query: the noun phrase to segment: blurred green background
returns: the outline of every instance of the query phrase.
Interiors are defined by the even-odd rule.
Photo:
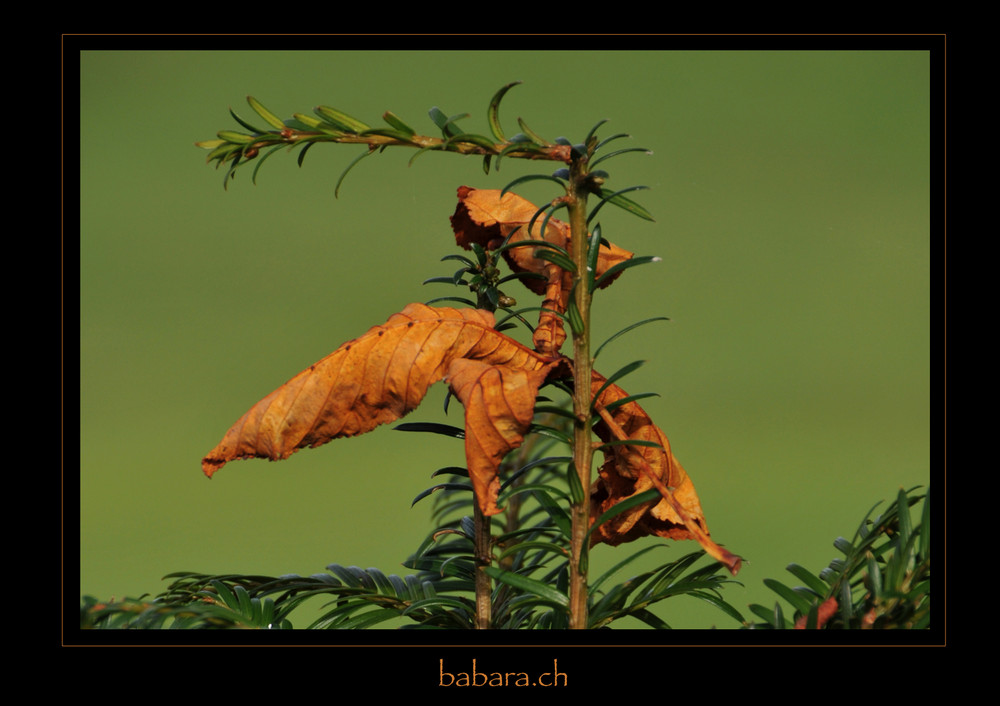
[[[602,118],[602,136],[625,131],[654,155],[627,155],[608,162],[613,187],[648,185],[637,197],[657,218],[650,224],[610,207],[602,209],[603,234],[618,245],[664,261],[631,270],[595,301],[595,341],[645,317],[670,316],[617,341],[603,352],[598,367],[607,373],[639,357],[649,362],[622,383],[627,390],[660,393],[645,405],[696,484],[714,538],[748,560],[726,598],[739,608],[776,598],[761,582],[767,576],[794,582],[783,568],[793,560],[816,572],[837,555],[831,541],[852,532],[873,503],[929,480],[930,156],[930,58],[925,51],[145,51],[85,50],[81,55],[81,403],[80,592],[105,599],[159,592],[169,571],[314,574],[333,562],[405,573],[400,564],[430,529],[429,505],[409,505],[439,467],[465,464],[459,441],[382,429],[273,462],[243,461],[229,465],[210,482],[201,474],[200,459],[251,405],[304,368],[407,304],[453,293],[424,279],[454,271],[439,258],[455,251],[448,221],[459,185],[496,189],[540,165],[506,159],[499,174],[484,175],[480,159],[429,153],[407,166],[411,151],[398,148],[360,163],[333,198],[335,180],[362,148],[318,144],[299,169],[293,155],[273,155],[252,184],[245,169],[228,188],[194,143],[236,126],[226,109],[249,118],[248,93],[284,118],[326,103],[373,124],[389,109],[423,132],[434,132],[426,110],[473,114],[462,126],[485,134],[488,99],[506,82],[524,81],[505,97],[500,116],[510,134],[519,115],[541,135],[579,140]],[[711,607],[683,597],[656,610],[676,628],[739,627]],[[408,421],[462,422],[459,405],[444,417],[440,384]],[[597,548],[591,562],[597,572],[638,547]],[[552,184],[534,182],[519,192],[536,203],[553,197]],[[658,562],[698,548],[683,542],[653,554]]]

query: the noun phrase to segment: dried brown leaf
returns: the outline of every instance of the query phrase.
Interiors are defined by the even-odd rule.
[[[532,420],[538,389],[545,380],[551,368],[560,361],[553,361],[539,368],[527,370],[509,365],[491,365],[483,360],[455,359],[449,367],[447,381],[465,408],[465,445],[468,468],[480,509],[487,516],[501,512],[496,503],[500,485],[497,475],[501,462],[508,452],[520,446]]]
[[[492,328],[495,320],[490,312],[470,309],[436,308],[421,304],[411,304],[401,311],[300,373],[256,404],[227,432],[220,443],[202,459],[202,469],[210,477],[229,461],[250,458],[284,459],[299,449],[318,446],[337,438],[355,436],[402,417],[418,406],[430,385],[444,378],[453,362],[465,358],[525,371],[536,371],[553,362]]]
[[[473,242],[494,250],[509,236],[511,244],[531,241],[546,242],[568,251],[570,245],[570,226],[566,223],[554,218],[545,223],[543,216],[539,216],[529,230],[528,225],[539,209],[534,204],[511,192],[501,195],[500,190],[481,190],[463,186],[458,189],[459,203],[451,220],[457,243],[468,250]],[[548,355],[556,355],[567,337],[559,313],[565,313],[572,284],[572,275],[550,261],[535,256],[536,248],[529,245],[522,245],[504,250],[504,257],[513,272],[541,274],[545,280],[526,278],[521,281],[532,291],[545,297],[541,307],[552,311],[542,311],[533,339],[536,350]],[[611,244],[600,248],[595,275],[600,276],[611,267],[632,257],[632,253]],[[602,288],[607,286],[617,277],[612,277],[601,284]]]
[[[604,542],[613,546],[649,535],[679,539],[692,539],[699,542],[709,555],[726,565],[735,576],[740,567],[741,559],[718,545],[711,539],[700,503],[691,479],[671,452],[669,440],[637,402],[630,401],[607,412],[607,406],[629,395],[615,384],[610,384],[598,396],[598,391],[605,385],[606,379],[595,371],[591,382],[596,406],[603,420],[595,426],[595,432],[603,442],[630,441],[653,442],[656,446],[619,444],[602,446],[605,461],[592,490],[592,521],[620,502],[655,487],[661,493],[661,499],[647,502],[618,515],[595,529],[592,535],[592,544]]]

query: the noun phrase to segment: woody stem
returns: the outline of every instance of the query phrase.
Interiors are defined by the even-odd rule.
[[[474,520],[475,534],[474,541],[475,563],[476,629],[489,629],[491,625],[491,585],[490,578],[482,569],[491,565],[491,524],[490,517],[484,515],[480,509],[478,503],[474,503]]]
[[[567,190],[567,201],[571,231],[571,255],[576,268],[574,294],[574,303],[582,323],[582,331],[573,331],[574,384],[574,416],[573,461],[582,492],[574,500],[571,512],[569,591],[569,628],[574,629],[586,629],[588,624],[588,599],[587,576],[588,552],[587,534],[590,522],[590,494],[592,455],[590,413],[592,392],[589,318],[591,298],[586,275],[587,259],[586,159],[577,159],[572,162]]]

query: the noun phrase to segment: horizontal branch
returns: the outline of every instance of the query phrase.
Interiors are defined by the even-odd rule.
[[[368,145],[367,154],[390,147],[402,146],[416,149],[418,154],[427,151],[443,151],[482,156],[488,173],[491,160],[506,157],[521,159],[554,161],[569,164],[573,158],[574,147],[560,139],[550,143],[522,125],[526,131],[507,139],[500,128],[496,112],[501,98],[511,84],[496,94],[489,108],[491,137],[467,132],[459,128],[457,122],[465,115],[448,117],[437,108],[430,110],[430,116],[441,132],[440,136],[421,135],[390,111],[382,116],[385,126],[373,127],[343,112],[327,106],[320,106],[314,109],[315,116],[297,113],[287,120],[282,120],[252,97],[248,97],[248,104],[270,129],[260,129],[229,111],[242,130],[220,130],[214,139],[195,142],[196,146],[210,151],[207,161],[230,165],[227,181],[238,166],[258,157],[260,150],[267,148],[275,149],[285,146],[302,148],[299,157],[300,165],[306,149],[319,142]]]
[[[397,136],[376,130],[353,134],[322,131],[306,131],[287,128],[283,130],[249,134],[221,130],[217,139],[197,142],[196,146],[214,151],[207,160],[219,159],[224,149],[228,158],[238,154],[244,159],[253,159],[262,148],[283,144],[293,146],[306,142],[331,142],[353,144],[366,144],[372,149],[379,149],[391,146],[399,146],[486,156],[500,156],[534,160],[544,160],[568,163],[571,159],[571,146],[562,144],[540,145],[516,142],[486,143],[478,139],[466,141],[460,136],[448,139],[421,135]]]

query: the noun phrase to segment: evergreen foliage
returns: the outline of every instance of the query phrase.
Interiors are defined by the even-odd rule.
[[[630,565],[667,545],[661,542],[634,550],[603,575],[588,577],[589,538],[595,527],[640,503],[659,497],[654,489],[616,505],[589,526],[590,429],[599,418],[591,403],[590,365],[606,344],[657,318],[628,324],[590,354],[589,301],[603,283],[626,269],[658,260],[636,256],[595,280],[593,263],[604,236],[595,217],[608,202],[648,221],[650,212],[627,196],[645,186],[606,190],[609,173],[592,167],[641,147],[602,151],[625,134],[599,139],[600,121],[581,142],[541,138],[519,119],[520,132],[508,138],[499,123],[499,102],[515,84],[508,84],[494,95],[487,110],[489,135],[471,133],[458,125],[467,115],[450,115],[434,107],[428,113],[439,135],[423,136],[390,111],[383,115],[384,126],[374,127],[327,105],[283,121],[252,97],[247,102],[267,127],[262,129],[232,113],[241,130],[222,130],[215,139],[197,144],[209,151],[208,161],[226,167],[225,185],[239,168],[255,160],[253,177],[265,160],[283,148],[299,149],[299,164],[312,146],[328,142],[364,145],[365,151],[348,166],[346,173],[363,158],[391,147],[414,148],[414,158],[430,150],[482,155],[485,173],[509,158],[556,161],[567,164],[552,173],[527,175],[507,184],[504,191],[530,180],[548,180],[566,192],[535,213],[543,224],[561,209],[568,209],[579,249],[541,248],[534,255],[555,263],[578,278],[566,312],[560,314],[574,337],[577,371],[585,370],[585,397],[573,380],[549,380],[538,399],[534,423],[522,446],[503,461],[500,500],[506,511],[488,522],[472,513],[475,503],[467,469],[449,466],[434,473],[435,483],[415,498],[414,503],[430,503],[433,529],[402,564],[412,573],[399,575],[333,563],[313,576],[215,575],[185,572],[168,574],[169,587],[157,597],[104,602],[85,596],[81,603],[81,627],[98,629],[288,629],[294,627],[318,629],[474,629],[483,625],[480,571],[488,577],[490,629],[611,628],[627,617],[657,630],[671,627],[654,609],[667,600],[686,595],[716,606],[732,628],[786,629],[799,622],[810,628],[927,628],[930,623],[930,534],[926,496],[903,493],[877,518],[868,513],[850,542],[839,538],[834,545],[845,555],[815,576],[794,563],[787,570],[806,585],[792,588],[771,579],[765,582],[788,606],[749,606],[760,622],[751,623],[722,594],[727,584],[736,583],[717,561],[702,562],[705,551],[694,551],[631,576]],[[498,264],[506,242],[494,251],[476,245],[471,255],[448,255],[442,260],[460,262],[458,272],[425,280],[461,287],[462,293],[436,298],[506,313],[497,322],[498,329],[530,324],[524,314],[539,307],[515,309],[516,301],[500,288],[527,273],[501,276]],[[420,422],[399,424],[396,430],[463,437],[464,429]],[[321,616],[299,621],[305,602],[322,601]],[[639,360],[608,378],[609,384],[639,367]],[[920,522],[911,522],[909,507],[923,502]],[[485,561],[476,546],[485,531],[489,544]],[[579,611],[573,595],[583,588],[586,605]],[[823,614],[831,598],[838,602],[835,614]],[[576,471],[580,457],[587,462],[584,474]],[[584,211],[588,195],[598,203]],[[638,393],[627,400],[641,399],[652,393]]]

